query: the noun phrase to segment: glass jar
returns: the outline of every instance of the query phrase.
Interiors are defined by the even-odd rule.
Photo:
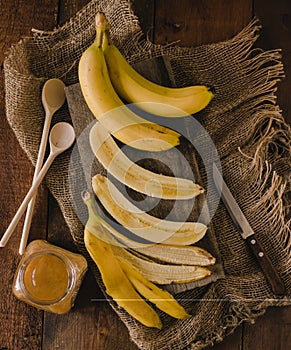
[[[71,252],[51,244],[44,240],[35,240],[29,244],[19,264],[14,278],[13,287],[13,293],[19,299],[31,305],[40,309],[60,314],[66,313],[72,308],[79,289],[86,271],[87,271],[87,264],[86,260],[82,255]]]

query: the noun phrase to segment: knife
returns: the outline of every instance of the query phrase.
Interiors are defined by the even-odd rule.
[[[213,177],[216,188],[221,192],[221,198],[230,216],[243,239],[245,239],[248,245],[254,254],[265,276],[269,282],[272,290],[275,295],[282,295],[286,294],[286,289],[284,283],[278,273],[267,253],[263,247],[258,239],[258,236],[254,232],[248,221],[244,215],[235,199],[224,181],[222,176],[217,167],[213,162]]]

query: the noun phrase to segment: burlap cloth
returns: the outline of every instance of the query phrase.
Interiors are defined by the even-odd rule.
[[[288,296],[280,298],[274,297],[261,271],[231,221],[223,206],[219,206],[212,221],[222,260],[226,277],[206,286],[185,291],[177,296],[189,312],[193,315],[191,319],[177,321],[162,314],[163,330],[148,329],[142,326],[110,300],[112,306],[126,325],[133,341],[142,349],[200,349],[221,340],[243,321],[253,322],[257,316],[263,314],[268,306],[282,306],[291,304],[290,296],[291,290],[291,254],[290,227],[287,218],[287,194],[290,184],[290,129],[285,122],[276,103],[276,85],[284,76],[279,50],[264,51],[252,48],[257,38],[259,26],[256,19],[231,40],[198,47],[184,48],[173,45],[165,46],[154,45],[143,38],[137,19],[133,14],[129,3],[124,0],[93,0],[64,26],[52,32],[35,32],[33,37],[24,39],[12,48],[4,64],[7,118],[21,145],[34,164],[36,159],[43,122],[43,111],[40,98],[42,85],[48,78],[57,77],[63,80],[67,86],[78,82],[77,71],[78,61],[82,53],[94,38],[94,17],[98,9],[104,12],[112,26],[112,39],[132,64],[163,55],[167,55],[178,86],[199,83],[215,87],[216,95],[210,106],[199,115],[202,124],[208,132],[216,146],[221,159],[225,179],[255,231],[260,235],[261,240],[286,284]],[[47,185],[59,204],[76,243],[82,252],[86,255],[82,239],[83,225],[75,214],[68,189],[68,167],[70,159],[70,151],[56,160],[46,178]],[[54,117],[54,121],[69,120],[68,107],[64,106]],[[206,175],[201,171],[201,179],[206,182]],[[102,288],[96,268],[94,272]]]

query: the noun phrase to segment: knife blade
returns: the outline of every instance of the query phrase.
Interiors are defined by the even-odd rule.
[[[233,196],[231,192],[224,181],[222,176],[217,167],[215,163],[213,163],[213,177],[214,183],[216,187],[221,194],[221,198],[230,216],[233,221],[235,226],[254,254],[266,278],[269,282],[272,290],[275,295],[282,295],[286,294],[286,289],[284,283],[281,278],[272,262],[269,257],[266,251],[260,242],[257,235],[253,230],[247,219],[241,210],[237,202]]]

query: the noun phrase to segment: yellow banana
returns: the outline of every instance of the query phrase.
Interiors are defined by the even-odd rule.
[[[120,96],[129,103],[137,103],[140,108],[150,113],[166,117],[181,117],[199,112],[207,106],[213,97],[213,94],[208,87],[201,85],[192,86],[181,88],[171,88],[162,86],[152,82],[141,75],[137,71],[133,69],[115,45],[111,41],[109,35],[109,25],[104,15],[99,13],[98,29],[105,32],[105,38],[102,45],[111,81],[115,89]]]
[[[102,280],[106,289],[107,294],[111,296],[116,302],[120,306],[136,319],[146,326],[151,327],[162,328],[162,324],[158,315],[151,306],[146,303],[136,291],[121,267],[119,262],[112,251],[111,245],[106,242],[106,239],[99,238],[88,230],[86,225],[84,232],[84,240],[86,248],[91,257],[96,264],[101,274]],[[92,223],[94,216],[92,214],[92,207],[90,203],[85,201],[88,207],[89,212],[88,227],[94,227],[94,222]],[[102,235],[102,230],[98,233]]]
[[[193,246],[183,246],[160,244],[156,244],[140,247],[135,247],[134,250],[142,254],[161,261],[173,264],[190,265],[207,266],[215,264],[216,259],[207,251],[201,247]]]
[[[208,268],[199,266],[183,265],[179,265],[161,264],[148,259],[147,258],[138,256],[130,252],[123,248],[116,246],[112,246],[112,249],[115,255],[121,262],[125,262],[130,264],[147,278],[148,280],[161,285],[165,284],[178,283],[185,283],[199,280],[208,276],[212,273]]]
[[[119,263],[112,252],[110,245],[99,239],[85,228],[84,233],[84,240],[86,248],[92,258],[96,264],[101,274],[102,278],[107,294],[111,296],[116,302],[120,306],[136,319],[146,326],[150,327],[163,328],[159,317],[152,307],[145,302],[136,291],[121,268]]]
[[[94,192],[110,215],[118,221],[122,225],[136,235],[151,242],[179,245],[189,245],[194,243],[201,239],[205,234],[207,230],[207,226],[201,223],[195,222],[179,222],[159,219],[146,213],[135,206],[121,194],[117,188],[105,177],[99,174],[92,177],[92,184]]]
[[[131,265],[124,261],[122,261],[121,266],[123,270],[133,285],[140,294],[151,302],[155,304],[158,308],[171,316],[178,319],[182,319],[192,317],[186,311],[174,298],[170,293],[158,287],[154,284],[147,280],[138,270],[134,269]]]
[[[99,161],[109,173],[121,182],[137,191],[150,196],[167,199],[190,199],[204,192],[203,188],[200,186],[187,179],[167,176],[155,173],[141,167],[134,163],[123,153],[114,140],[102,125],[98,122],[91,128],[90,135],[90,144],[93,152]]]
[[[136,148],[149,151],[160,151],[168,149],[179,144],[179,139],[180,135],[176,132],[170,129],[148,121],[142,118],[125,106],[116,93],[111,83],[101,45],[104,32],[97,31],[96,38],[92,45],[84,51],[79,62],[78,73],[81,89],[85,100],[92,113],[109,132],[122,142]]]

